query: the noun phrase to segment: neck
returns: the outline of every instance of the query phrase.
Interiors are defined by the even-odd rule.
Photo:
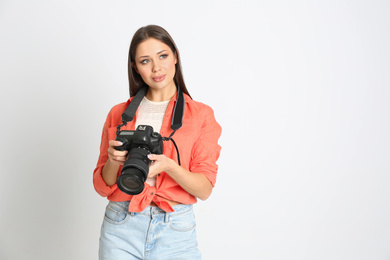
[[[149,87],[148,91],[146,95],[146,98],[151,101],[156,102],[166,101],[171,99],[176,93],[177,89],[176,90],[176,86],[173,87],[165,90],[157,89],[153,89]]]

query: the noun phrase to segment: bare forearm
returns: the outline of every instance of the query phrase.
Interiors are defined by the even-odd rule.
[[[117,176],[120,165],[124,165],[122,164],[126,161],[127,151],[119,151],[115,149],[115,146],[121,146],[122,144],[121,142],[113,140],[111,140],[110,142],[109,140],[108,156],[109,158],[103,168],[102,173],[102,177],[105,182],[108,186],[111,186],[115,184],[117,180]]]
[[[103,179],[108,186],[111,186],[115,184],[117,180],[117,174],[120,166],[118,164],[114,163],[111,162],[109,158],[102,170],[102,175]]]
[[[191,172],[187,170],[175,163],[171,163],[173,164],[166,170],[166,173],[170,175],[181,187],[189,193],[202,200],[206,200],[210,195],[212,191],[212,186],[209,180],[203,174]]]

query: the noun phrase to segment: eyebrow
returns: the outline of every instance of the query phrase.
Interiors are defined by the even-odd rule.
[[[139,59],[146,58],[150,57],[147,55],[145,56],[141,56],[137,58]],[[157,55],[162,53],[166,51],[167,50],[162,50],[156,53]]]

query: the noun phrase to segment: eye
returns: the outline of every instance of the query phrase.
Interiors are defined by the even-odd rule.
[[[159,57],[162,59],[164,59],[168,57],[168,55],[166,54],[164,54]]]
[[[143,59],[145,60],[141,60],[140,63],[142,64],[146,64],[150,61],[147,59]]]

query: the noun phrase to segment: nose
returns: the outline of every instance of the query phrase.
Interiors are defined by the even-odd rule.
[[[152,69],[154,73],[155,72],[158,72],[161,68],[160,69],[160,64],[158,62],[154,62],[153,65]]]

